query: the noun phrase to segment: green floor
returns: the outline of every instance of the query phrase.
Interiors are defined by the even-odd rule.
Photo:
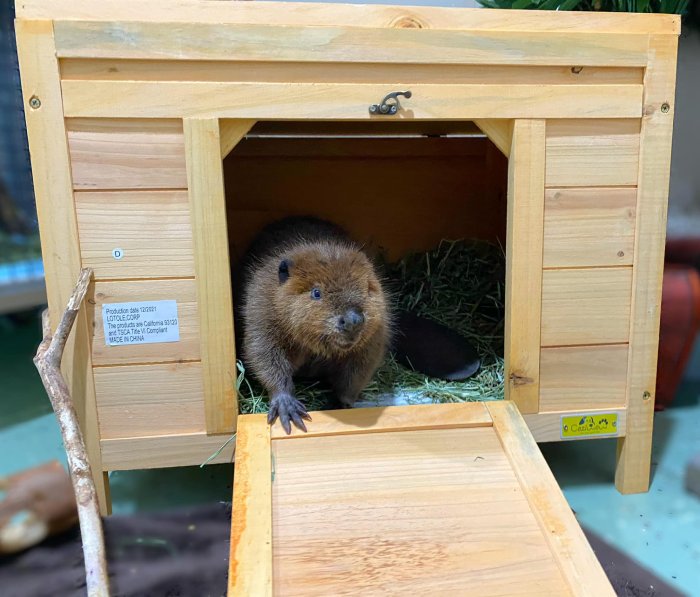
[[[700,451],[700,379],[689,374],[673,408],[657,415],[655,424],[653,480],[650,493],[632,496],[620,496],[612,484],[615,450],[614,440],[545,444],[542,449],[566,496],[581,522],[654,571],[666,581],[692,596],[700,594],[700,499],[685,492],[683,488],[683,470],[689,456]],[[60,436],[47,398],[31,362],[31,358],[40,339],[39,321],[35,316],[14,322],[0,316],[0,477],[54,459],[64,460]],[[143,471],[114,472],[110,476],[114,513],[159,510],[182,505],[231,500],[232,465],[211,466]],[[700,371],[700,349],[694,356],[689,371]]]

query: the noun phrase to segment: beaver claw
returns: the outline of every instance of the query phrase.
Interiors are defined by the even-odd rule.
[[[272,398],[268,415],[268,423],[273,424],[278,417],[283,428],[288,435],[291,433],[291,421],[299,429],[305,432],[307,431],[303,419],[310,421],[311,418],[303,404],[298,400],[292,396],[287,394],[279,394]]]

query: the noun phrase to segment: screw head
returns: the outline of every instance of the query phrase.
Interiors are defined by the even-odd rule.
[[[582,72],[583,68],[582,66],[574,66],[571,68],[571,72],[574,74],[578,74]]]
[[[664,113],[664,114],[669,112],[670,110],[670,105],[666,102],[661,105],[661,112]]]
[[[644,400],[648,400],[652,397],[651,396],[650,392],[646,391],[643,394],[643,398]]]
[[[394,106],[392,106],[390,111],[391,111],[392,115],[393,114],[397,112],[397,108],[394,104]]]
[[[378,105],[374,104],[370,106],[369,111],[372,113],[376,113],[377,111],[377,106]]]
[[[29,100],[29,106],[33,109],[38,109],[41,105],[41,101],[38,96],[33,95]]]
[[[618,250],[617,256],[621,258],[624,257],[625,254],[624,251],[620,250],[619,252]]]

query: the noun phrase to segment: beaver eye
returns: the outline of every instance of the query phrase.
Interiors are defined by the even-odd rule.
[[[318,288],[313,288],[311,292],[311,298],[315,300],[320,300],[322,295],[321,290]]]

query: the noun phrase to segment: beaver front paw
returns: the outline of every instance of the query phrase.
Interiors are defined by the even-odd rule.
[[[310,421],[311,418],[305,407],[299,400],[288,394],[276,394],[271,400],[268,416],[268,423],[273,424],[278,417],[283,428],[288,435],[291,433],[291,427],[290,420],[296,427],[305,432],[307,431],[303,419]]]

